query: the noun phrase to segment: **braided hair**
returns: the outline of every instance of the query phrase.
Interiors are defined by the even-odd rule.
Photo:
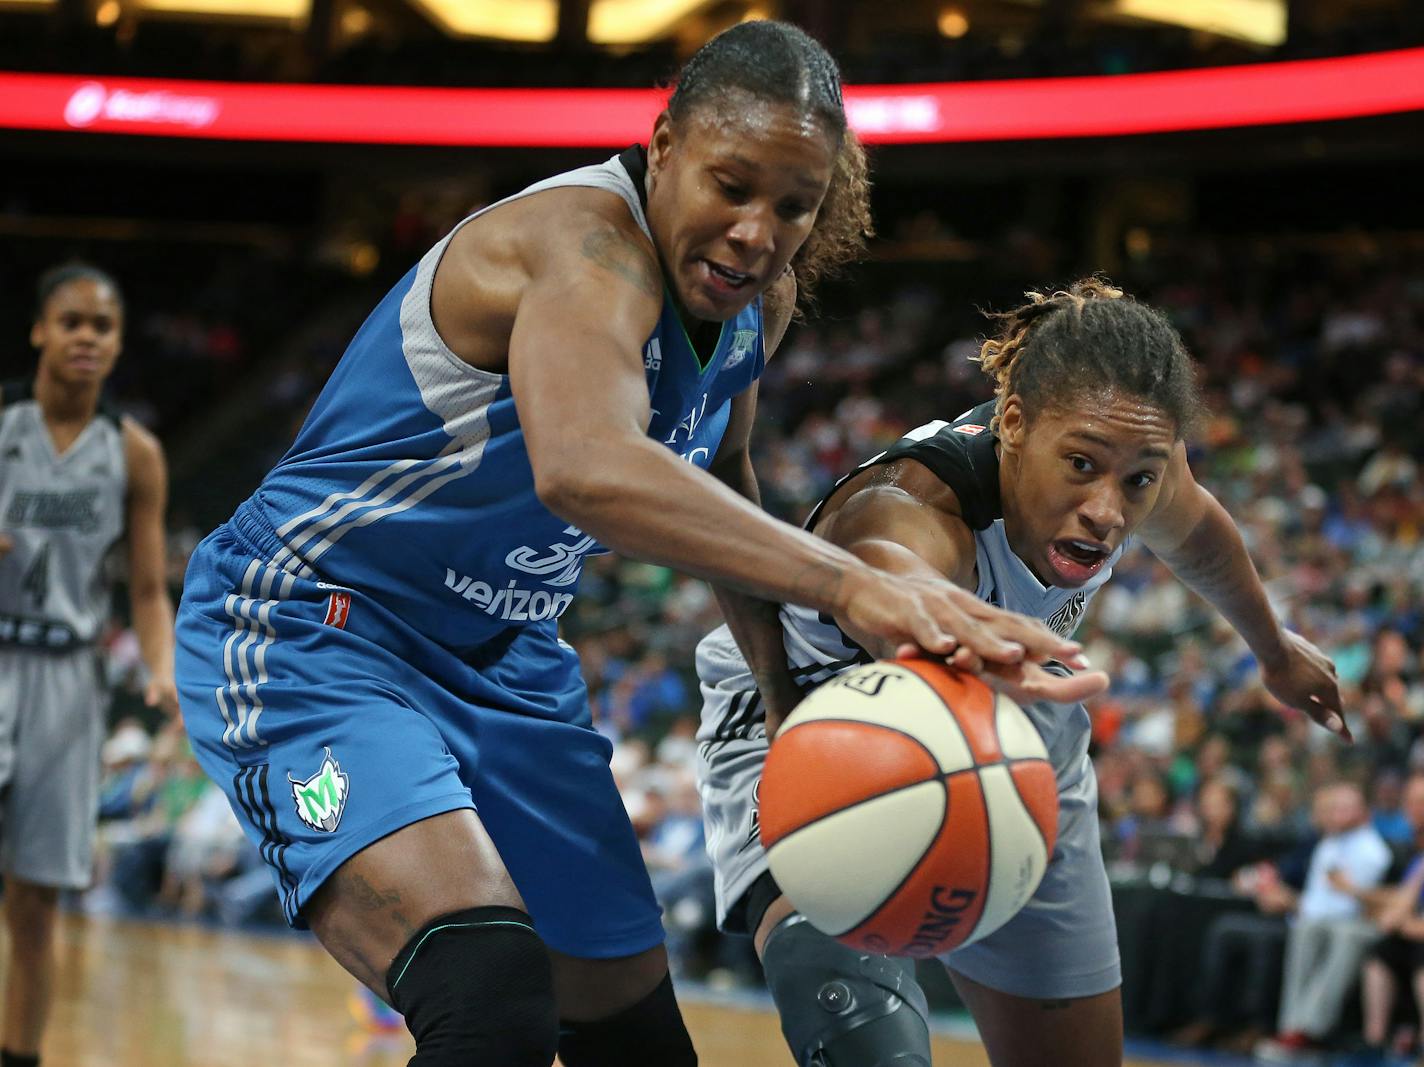
[[[794,105],[815,118],[836,140],[838,147],[830,183],[811,233],[791,261],[800,296],[809,297],[819,279],[834,273],[860,255],[873,231],[870,214],[868,168],[863,147],[847,125],[838,66],[826,50],[805,32],[786,22],[759,20],[737,24],[708,41],[685,63],[666,106],[669,116],[677,124],[702,107],[727,105],[729,96],[739,91],[762,99]]]
[[[1185,436],[1202,409],[1192,362],[1178,333],[1162,312],[1139,302],[1103,278],[1095,276],[1077,281],[1064,291],[1026,293],[1028,304],[991,316],[1001,324],[998,336],[984,342],[976,359],[995,384],[996,410],[992,426],[996,430],[1007,397],[1018,393],[1028,413],[1055,406],[1086,393],[1121,392],[1154,405],[1175,422],[1179,439]]]

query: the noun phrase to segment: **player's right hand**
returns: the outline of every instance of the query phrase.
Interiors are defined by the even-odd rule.
[[[849,582],[837,617],[845,620],[853,630],[880,638],[900,655],[929,655],[976,674],[1020,702],[1049,701],[1074,703],[1105,690],[1109,681],[1104,673],[1090,670],[1080,645],[1053,632],[1039,620],[992,606],[971,593],[947,581],[901,576],[867,567],[857,581]],[[1054,660],[1082,673],[1064,677],[1047,672],[1039,665]]]
[[[14,541],[10,536],[0,531],[0,559],[14,549]]]

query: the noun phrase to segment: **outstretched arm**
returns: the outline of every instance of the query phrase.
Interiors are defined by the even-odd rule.
[[[509,373],[539,497],[545,505],[609,547],[627,555],[663,564],[766,600],[797,603],[858,616],[873,633],[941,655],[964,643],[986,660],[1013,663],[1025,658],[1074,658],[1080,650],[1035,621],[1003,611],[973,624],[964,614],[962,592],[944,583],[909,582],[874,571],[848,552],[768,516],[748,500],[645,435],[651,416],[641,350],[661,307],[661,274],[651,245],[641,234],[589,212],[568,218],[527,243],[527,274],[509,342]]]
[[[1259,662],[1264,683],[1281,702],[1304,711],[1322,725],[1349,741],[1334,666],[1311,642],[1284,629],[1275,616],[1240,532],[1222,505],[1192,477],[1183,444],[1179,443],[1169,464],[1157,505],[1139,530],[1145,544],[1189,587],[1211,603],[1243,637]]]
[[[954,582],[957,586],[972,587],[975,579],[976,557],[973,533],[960,516],[955,495],[929,470],[913,460],[901,460],[865,473],[861,484],[821,527],[820,533],[868,564],[913,580]],[[1090,670],[1065,678],[1048,672],[1034,662],[1009,665],[980,663],[969,649],[959,649],[949,661],[960,667],[985,673],[986,679],[1022,704],[1042,700],[1077,702],[1104,690],[1109,682],[1105,673]],[[846,633],[873,655],[884,658],[899,651],[892,643],[859,627],[854,619],[837,613],[837,620]],[[976,599],[983,612],[998,610]]]

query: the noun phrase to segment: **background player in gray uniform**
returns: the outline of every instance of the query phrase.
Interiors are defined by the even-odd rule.
[[[150,432],[102,406],[99,394],[120,353],[123,306],[114,279],[90,266],[57,267],[41,277],[31,342],[40,352],[34,380],[0,386],[0,862],[9,945],[0,1065],[35,1065],[49,1005],[55,961],[53,940],[58,890],[89,885],[97,806],[99,758],[107,699],[93,645],[110,613],[107,556],[126,532],[129,546],[129,589],[134,623],[149,676],[146,701],[174,715],[178,709],[173,680],[173,607],[166,587],[164,525],[166,474],[162,449]]]
[[[1135,532],[1183,581],[1217,607],[1249,644],[1274,695],[1347,738],[1333,666],[1317,648],[1276,621],[1237,528],[1219,503],[1192,479],[1182,440],[1198,405],[1190,359],[1166,318],[1094,278],[1003,315],[1003,333],[983,346],[980,363],[996,383],[996,398],[953,421],[923,426],[840,482],[807,523],[812,531],[877,567],[908,576],[947,577],[989,603],[1035,616],[1067,635]],[[838,616],[788,607],[781,612],[784,654],[757,664],[756,679],[783,675],[775,691],[757,684],[726,627],[714,632],[698,647],[698,667],[704,694],[700,778],[723,927],[754,934],[788,1041],[800,1063],[833,1067],[929,1064],[925,1001],[908,962],[865,956],[814,930],[779,893],[759,842],[755,796],[769,741],[803,688],[895,648]],[[1122,1054],[1120,971],[1110,896],[1098,838],[1095,776],[1087,754],[1090,721],[1081,703],[1036,702],[1023,684],[1009,686],[1043,735],[1059,779],[1060,834],[1044,880],[1028,907],[998,931],[944,959],[996,1065],[1120,1065]]]

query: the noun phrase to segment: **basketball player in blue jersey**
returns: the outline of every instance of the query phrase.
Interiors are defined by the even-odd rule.
[[[1003,332],[983,346],[980,365],[995,382],[997,398],[951,421],[924,425],[843,479],[809,518],[807,528],[869,564],[907,577],[946,578],[988,602],[1038,617],[1064,634],[1071,633],[1132,536],[1139,537],[1181,580],[1213,604],[1248,642],[1272,694],[1348,739],[1334,669],[1320,650],[1276,621],[1243,542],[1227,512],[1191,478],[1183,439],[1198,406],[1191,361],[1166,318],[1094,278],[1003,315]],[[909,961],[861,954],[811,927],[778,890],[759,840],[756,792],[769,741],[796,701],[795,694],[861,662],[895,653],[895,645],[841,611],[822,614],[793,605],[782,610],[784,646],[750,669],[725,627],[711,633],[697,649],[704,700],[699,772],[722,927],[754,936],[791,1050],[802,1067],[929,1067],[926,1002]],[[1024,704],[1046,744],[1060,783],[1060,820],[1056,847],[1043,881],[1025,909],[994,933],[943,958],[996,1067],[1118,1067],[1122,1056],[1120,969],[1109,890],[1098,837],[1095,777],[1087,752],[1090,722],[1083,705],[1058,699]],[[760,682],[780,669],[784,679],[774,688]]]
[[[173,681],[173,605],[167,588],[164,519],[167,480],[162,448],[150,433],[103,402],[100,392],[122,350],[123,304],[118,286],[108,274],[90,266],[70,263],[42,275],[30,340],[40,353],[34,379],[0,384],[0,860],[8,941],[0,1067],[36,1067],[51,999],[56,963],[54,937],[59,891],[85,888],[91,883],[102,744],[108,698],[93,646],[110,616],[110,555],[126,536],[131,615],[149,677],[144,699],[174,715],[178,706]]]
[[[289,921],[309,925],[336,960],[405,1015],[420,1067],[547,1067],[557,1051],[565,1067],[694,1064],[695,1056],[671,991],[658,907],[607,764],[611,746],[593,730],[576,657],[556,631],[588,554],[613,549],[723,583],[728,614],[751,642],[780,638],[773,601],[835,612],[888,642],[1002,667],[1017,687],[1066,699],[1106,684],[1096,671],[1063,679],[1037,665],[1052,656],[1080,666],[1079,649],[1032,619],[991,608],[948,582],[892,575],[759,511],[746,453],[757,378],[791,315],[797,288],[856,249],[867,225],[863,155],[847,130],[835,63],[808,37],[788,25],[755,21],[725,32],[690,59],[647,147],[537,184],[457,226],[395,287],[357,333],[290,450],[250,499],[194,553],[180,612],[178,674],[185,719],[200,761],[226,792],[273,871]]]

